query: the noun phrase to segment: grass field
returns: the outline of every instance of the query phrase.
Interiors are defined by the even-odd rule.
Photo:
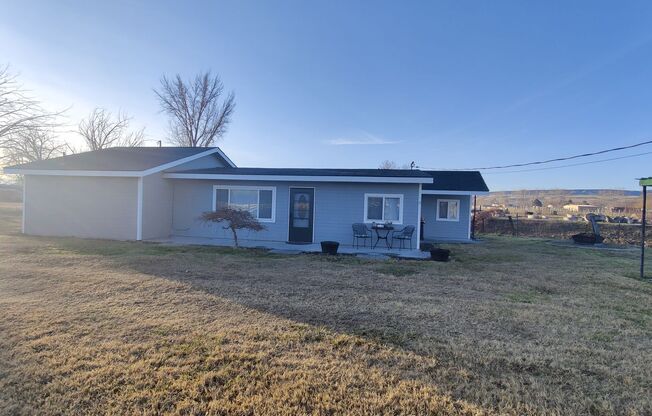
[[[258,251],[195,247],[167,247],[152,244],[19,236],[20,212],[16,205],[0,204],[0,414],[287,414],[547,414],[635,415],[652,414],[652,284],[636,279],[636,253],[606,252],[559,247],[540,240],[493,237],[481,245],[451,246],[454,260],[448,263],[361,260],[349,257],[281,256]]]

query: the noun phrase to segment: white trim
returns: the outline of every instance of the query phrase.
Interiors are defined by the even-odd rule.
[[[137,209],[136,240],[142,240],[143,230],[143,177],[138,178],[137,191]]]
[[[5,168],[2,173],[6,174],[39,175],[52,176],[89,176],[112,177],[143,177],[142,172],[138,171],[97,171],[75,170],[48,170],[26,169]]]
[[[218,149],[218,153],[232,168],[236,168],[237,166],[220,148],[216,148]]]
[[[422,224],[421,225],[422,212],[421,214],[422,208],[422,195],[421,197],[422,186],[423,185],[419,184],[419,193],[417,197],[418,198],[417,219],[417,248],[420,249],[421,237],[421,230]]]
[[[163,178],[176,179],[195,179],[218,180],[246,180],[269,181],[311,182],[345,182],[362,183],[366,182],[371,183],[406,183],[411,184],[428,183],[432,183],[432,179],[418,177],[414,178],[398,177],[367,177],[345,176],[310,176],[276,175],[261,175],[227,174],[200,174],[178,173],[165,173]]]
[[[114,171],[110,170],[106,171],[88,170],[48,170],[32,169],[6,168],[2,169],[4,174],[42,175],[53,176],[93,176],[116,177],[141,177],[156,173],[212,154],[217,153],[226,161],[229,166],[235,168],[236,166],[218,147],[180,159],[142,171]]]
[[[312,243],[316,242],[315,241],[316,217],[316,188],[307,186],[288,186],[288,209],[287,216],[288,220],[287,229],[287,242],[290,242],[289,238],[290,228],[290,217],[289,217],[291,209],[290,206],[292,204],[291,195],[291,189],[313,189],[313,198],[312,205],[313,213],[312,236]]]
[[[236,167],[220,149],[216,147],[203,152],[167,163],[163,165],[158,166],[142,171],[142,176],[146,176],[151,174],[160,172],[167,169],[201,158],[212,154],[217,153],[232,167]]]
[[[468,235],[468,239],[471,240],[471,229],[474,216],[473,215],[473,202],[469,196],[469,220]]]
[[[421,193],[425,195],[487,195],[490,193],[486,191],[461,191],[439,190],[422,190]]]
[[[457,199],[447,199],[441,198],[443,199],[437,199],[436,202],[436,221],[451,222],[459,222],[460,220],[461,200]],[[454,201],[457,205],[457,212],[456,217],[455,219],[445,218],[440,218],[439,211],[440,206],[440,202],[446,202],[449,204]],[[447,214],[448,216],[448,211]]]
[[[258,191],[265,190],[272,191],[272,205],[271,218],[256,218],[259,222],[272,223],[276,223],[276,187],[254,186],[223,185],[213,185],[213,193],[212,210],[215,211],[216,209],[216,192],[218,189],[233,190],[247,190]],[[256,204],[259,205],[260,191],[257,194],[257,200]],[[230,204],[230,191],[228,194],[228,199],[227,203]]]
[[[27,176],[23,176],[22,205],[22,220],[21,233],[25,235],[26,214],[26,209],[25,211],[26,203],[26,192],[27,180]]]
[[[364,193],[364,204],[363,223],[371,223],[375,222],[384,223],[385,221],[384,216],[385,198],[399,198],[400,202],[399,213],[399,217],[398,221],[392,221],[392,224],[403,225],[404,198],[404,194],[394,194],[372,193]],[[383,198],[382,207],[382,216],[384,218],[379,220],[375,219],[367,219],[368,211],[368,197],[374,197]]]

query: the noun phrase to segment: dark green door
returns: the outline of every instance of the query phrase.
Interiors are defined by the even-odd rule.
[[[296,243],[312,243],[313,239],[314,201],[314,188],[290,188],[289,233],[289,242]]]

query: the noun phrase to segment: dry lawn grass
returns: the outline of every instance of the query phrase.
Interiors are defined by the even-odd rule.
[[[635,279],[636,261],[634,254],[562,248],[541,241],[493,238],[483,245],[452,246],[455,261],[449,263],[364,261],[347,257],[277,256],[255,251],[194,247],[165,247],[152,244],[28,237],[20,236],[16,206],[0,204],[0,414],[8,414],[408,414],[595,414],[652,414],[652,284]]]

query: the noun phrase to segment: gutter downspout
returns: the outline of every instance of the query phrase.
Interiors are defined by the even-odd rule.
[[[142,240],[143,228],[143,177],[139,177],[137,187],[137,208],[136,231],[136,240],[138,241]]]

